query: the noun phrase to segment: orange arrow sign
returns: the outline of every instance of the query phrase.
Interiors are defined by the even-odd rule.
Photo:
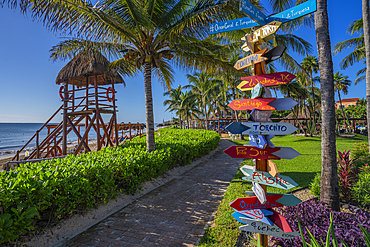
[[[235,63],[234,67],[238,70],[245,68],[254,64],[254,63],[258,63],[263,61],[267,59],[266,58],[261,56],[267,51],[267,49],[263,49],[263,50],[257,52],[251,55],[246,57],[239,60]]]
[[[252,90],[254,86],[255,86],[259,83],[260,83],[264,86],[273,86],[285,84],[289,82],[295,78],[296,76],[288,72],[278,72],[280,73],[275,73],[260,75],[245,77],[240,78],[244,81],[239,84],[237,88],[242,91]]]
[[[274,98],[259,98],[257,99],[237,99],[228,104],[228,106],[234,110],[251,110],[255,109],[262,110],[275,110],[275,108],[271,106],[267,105],[276,99]]]

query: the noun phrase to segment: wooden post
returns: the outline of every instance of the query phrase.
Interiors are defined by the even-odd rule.
[[[76,111],[75,110],[75,84],[73,84],[72,91],[72,103],[71,101],[72,105],[72,112]]]
[[[68,80],[64,80],[64,92],[63,115],[63,138],[62,136],[63,141],[62,150],[62,154],[65,155],[67,154],[67,116],[68,98]]]
[[[115,136],[116,148],[118,145],[118,128],[117,121],[116,106],[115,102],[116,100],[114,96],[113,102],[113,106],[114,122],[114,128]],[[112,83],[112,87],[114,92],[115,92],[114,83]],[[113,140],[113,136],[112,134],[112,138]]]
[[[47,154],[46,158],[49,158],[50,155],[49,154],[50,148],[49,150],[50,145],[50,143],[47,147]],[[49,136],[50,132],[50,128],[51,127],[47,126],[48,131],[47,132],[47,136]]]
[[[220,134],[220,117],[218,120],[218,134]]]
[[[141,124],[139,124],[139,138],[141,138]]]
[[[98,94],[97,74],[95,73],[94,73],[94,79],[95,97],[95,103],[96,119],[96,123],[97,141],[97,151],[101,149],[100,129],[99,121],[100,117],[99,109]]]
[[[85,102],[86,104],[85,105],[86,109],[85,110],[87,111],[89,107],[88,102],[89,104],[89,98],[88,93],[89,95],[89,89],[88,76],[84,77],[86,78],[86,85],[85,98],[86,102]],[[89,123],[88,117],[86,115],[85,122],[85,131],[86,133]],[[88,136],[85,141],[88,146]],[[85,148],[84,151],[84,153],[87,153],[88,152]]]
[[[129,134],[130,142],[132,138],[131,131],[131,124],[129,121]]]
[[[39,130],[37,130],[36,133],[36,157],[39,158],[40,158],[40,155],[39,150],[40,152],[39,147]]]
[[[20,153],[18,149],[17,151],[16,158],[18,162],[19,160],[19,153]]]

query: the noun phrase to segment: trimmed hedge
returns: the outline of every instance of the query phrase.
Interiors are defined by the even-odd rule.
[[[53,222],[67,217],[72,214],[86,211],[102,202],[106,203],[109,199],[113,199],[120,193],[133,194],[139,189],[142,182],[150,180],[177,165],[184,165],[216,148],[219,142],[219,135],[213,131],[199,130],[185,130],[169,128],[158,130],[156,137],[156,150],[150,153],[146,151],[146,138],[137,138],[116,148],[112,147],[105,148],[97,152],[92,152],[76,156],[70,155],[63,159],[45,161],[41,163],[24,164],[12,171],[0,173],[0,243],[15,240],[21,234],[34,229],[33,225],[38,222],[51,220]]]

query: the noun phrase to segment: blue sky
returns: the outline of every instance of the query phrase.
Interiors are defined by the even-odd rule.
[[[58,73],[68,61],[61,61],[53,62],[50,58],[50,48],[65,39],[46,30],[42,23],[33,22],[30,17],[20,14],[19,10],[12,10],[5,7],[0,9],[0,122],[45,122],[59,107],[62,103],[58,95],[59,86],[55,84],[55,79]],[[125,78],[126,86],[120,85],[115,86],[117,90],[118,122],[145,122],[144,83],[142,75],[133,78]],[[346,31],[352,21],[361,18],[361,1],[335,0],[328,0],[329,28],[332,46],[339,42],[350,38]],[[153,95],[155,123],[170,119],[174,115],[165,111],[163,101],[167,98],[163,97],[164,88],[153,78]],[[301,28],[294,33],[312,43],[314,50],[313,55],[317,55],[315,29]],[[349,89],[349,94],[342,98],[365,97],[365,81],[355,86],[353,84]],[[173,87],[188,85],[185,71],[176,69],[175,81]],[[356,71],[364,65],[359,64],[340,72],[348,76],[353,82],[356,78]],[[333,57],[335,72],[340,71],[339,63],[349,52],[349,50]],[[296,61],[301,62],[303,58],[295,56]],[[263,0],[266,5],[269,1]],[[57,119],[61,121],[61,116]]]

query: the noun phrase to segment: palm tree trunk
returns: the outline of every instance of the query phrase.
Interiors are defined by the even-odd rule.
[[[179,115],[179,119],[180,125],[180,129],[182,129],[182,121],[180,113]]]
[[[366,66],[367,64],[366,73],[366,89],[367,109],[367,121],[368,139],[370,140],[370,87],[370,29],[369,31],[370,25],[370,19],[369,0],[362,0],[362,4],[363,24],[363,31],[366,55]],[[370,149],[369,147],[369,151],[370,153]],[[370,146],[370,141],[369,143]]]
[[[144,78],[145,94],[146,116],[146,127],[147,131],[146,135],[147,145],[147,151],[151,152],[155,150],[154,126],[153,107],[152,93],[151,78],[151,63],[145,61],[144,66]]]
[[[325,202],[328,206],[334,210],[339,211],[339,190],[337,168],[336,150],[335,119],[334,83],[333,72],[333,65],[331,53],[331,47],[328,24],[327,0],[317,0],[317,11],[315,14],[315,27],[318,51],[321,89],[322,123],[322,137],[321,144],[322,170],[320,195],[320,199]]]
[[[314,87],[313,83],[312,72],[311,73],[311,85],[312,89],[313,105],[313,125],[311,129],[311,136],[312,138],[312,133],[316,132],[316,118],[315,103]]]
[[[342,115],[344,119],[344,122],[346,127],[345,128],[347,132],[347,124],[346,117],[343,107],[340,94],[340,90],[338,90],[338,95],[340,103],[341,111],[342,111]]]

